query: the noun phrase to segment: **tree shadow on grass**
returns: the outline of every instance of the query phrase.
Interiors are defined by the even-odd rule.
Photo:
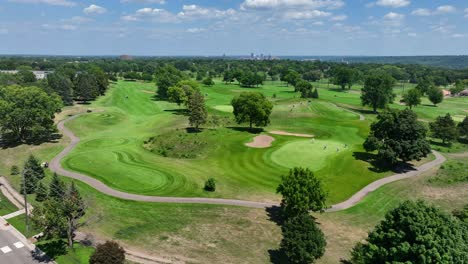
[[[279,249],[272,249],[268,250],[268,251],[270,258],[271,263],[276,264],[286,264],[290,263],[284,251],[285,250]]]
[[[384,161],[380,160],[376,154],[369,153],[365,152],[354,152],[353,155],[357,161],[358,160],[364,161],[372,165],[372,167],[367,168],[371,171],[379,173],[386,172],[390,171],[394,173],[405,173],[416,169],[414,167],[412,164],[405,162],[400,162],[396,164],[392,165]]]
[[[168,112],[169,112],[175,115],[183,116],[187,116],[189,112],[188,111],[187,109],[182,109],[183,108],[179,109],[168,109],[163,111]]]
[[[63,240],[53,240],[43,243],[39,244],[38,247],[49,257],[53,259],[54,259],[60,256],[67,254],[67,243]]]
[[[56,133],[52,133],[52,134],[47,136],[41,137],[37,137],[26,140],[18,140],[6,134],[4,138],[0,137],[0,148],[4,149],[13,148],[23,144],[30,145],[36,145],[34,146],[40,145],[44,143],[58,143],[59,139],[61,139],[63,135]]]
[[[452,144],[450,143],[445,143],[437,141],[431,140],[430,139],[430,144],[433,145],[440,147],[446,147],[450,148]]]
[[[266,207],[266,209],[265,210],[270,221],[274,222],[275,223],[280,226],[284,223],[284,219],[281,211],[281,207],[279,206],[272,206],[270,207]]]
[[[258,134],[265,131],[264,130],[263,128],[257,128],[241,127],[226,127],[229,129],[240,132],[247,132],[253,134]]]

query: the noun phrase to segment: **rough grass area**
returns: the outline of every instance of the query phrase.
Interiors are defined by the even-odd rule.
[[[13,204],[0,192],[0,216],[3,216],[8,214],[20,210]]]
[[[41,241],[35,244],[50,257],[54,259],[58,264],[85,264],[89,263],[89,259],[95,250],[94,248],[85,246],[75,242],[73,249],[68,248],[65,240],[58,239],[56,240],[51,240]]]
[[[145,148],[154,153],[160,154],[165,157],[176,158],[199,158],[204,156],[209,149],[209,144],[216,144],[216,131],[205,131],[199,133],[195,132],[177,131],[173,131],[168,133],[149,138],[145,143]]]
[[[468,182],[468,159],[459,159],[455,160],[450,160],[440,167],[440,169],[435,176],[429,178],[428,181],[431,183],[444,185],[458,183]]]

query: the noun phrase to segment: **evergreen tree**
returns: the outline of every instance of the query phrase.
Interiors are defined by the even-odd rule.
[[[52,199],[59,200],[63,199],[64,196],[66,191],[65,185],[60,179],[56,173],[54,173],[51,181],[49,187],[49,194],[48,196]]]
[[[311,97],[315,99],[318,99],[319,97],[318,91],[316,87],[313,92]]]
[[[25,163],[23,171],[24,176],[21,183],[21,191],[23,194],[25,190],[27,194],[29,194],[34,193],[37,187],[37,183],[45,177],[45,174],[43,169],[40,165],[39,161],[32,155],[31,154]]]
[[[52,73],[47,76],[47,82],[50,88],[60,96],[65,106],[66,105],[72,105],[73,103],[73,98],[72,94],[73,92],[73,84],[70,79],[66,76],[59,73]]]
[[[459,132],[456,126],[455,122],[452,118],[448,112],[445,116],[441,116],[437,117],[435,121],[430,123],[430,130],[433,137],[436,138],[441,139],[444,144],[448,142],[449,143],[457,139],[458,137],[458,132]]]
[[[281,242],[281,247],[291,263],[308,264],[313,262],[324,254],[326,245],[325,237],[323,233],[319,228],[310,214],[301,214],[287,220],[282,227],[283,238]]]
[[[48,197],[47,189],[42,182],[39,182],[36,189],[36,200],[37,202],[41,202],[45,201]]]
[[[96,78],[92,75],[86,72],[83,72],[78,75],[75,88],[74,94],[77,99],[86,102],[90,100],[94,100],[99,94],[99,89],[98,84]]]
[[[458,125],[459,132],[459,135],[463,137],[468,137],[468,116],[465,116],[465,117],[462,122],[461,121]]]
[[[65,217],[67,224],[67,234],[68,246],[73,249],[73,244],[74,234],[78,227],[79,223],[79,219],[85,215],[85,211],[86,209],[85,204],[78,190],[73,181],[67,190],[63,199],[63,216]]]
[[[443,94],[442,90],[434,86],[430,88],[427,93],[428,97],[428,98],[434,105],[435,106],[443,101]]]

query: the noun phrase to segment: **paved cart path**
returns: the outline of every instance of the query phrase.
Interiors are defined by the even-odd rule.
[[[52,171],[60,175],[75,179],[83,182],[89,185],[95,189],[107,195],[127,200],[141,201],[146,202],[175,203],[186,203],[209,204],[229,205],[256,208],[263,208],[279,205],[276,203],[270,203],[231,199],[209,198],[195,198],[173,197],[149,196],[127,193],[113,189],[96,179],[92,177],[76,172],[66,170],[61,165],[61,160],[73,150],[80,140],[72,131],[65,127],[65,123],[77,118],[84,114],[77,114],[59,122],[57,126],[60,131],[71,140],[70,144],[50,162],[49,167]],[[388,183],[416,176],[421,174],[426,171],[443,163],[446,158],[439,153],[433,150],[436,159],[420,166],[408,172],[397,174],[384,178],[378,180],[369,184],[345,201],[334,205],[328,210],[330,212],[343,210],[351,207],[363,199],[369,193]]]

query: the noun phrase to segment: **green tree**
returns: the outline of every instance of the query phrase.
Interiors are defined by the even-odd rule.
[[[197,131],[199,127],[199,126],[205,124],[207,120],[207,112],[204,100],[204,96],[198,91],[196,91],[190,95],[188,103],[189,118],[189,122],[191,126],[193,126]]]
[[[202,82],[203,84],[207,86],[211,86],[215,84],[211,77],[209,77],[209,76],[205,78]]]
[[[46,200],[48,197],[47,189],[42,182],[39,182],[36,188],[36,196],[35,200],[38,202],[42,202]]]
[[[111,241],[107,241],[103,244],[99,244],[96,248],[96,250],[91,256],[89,262],[91,264],[125,264],[125,251],[117,242]]]
[[[442,90],[434,86],[430,88],[427,93],[428,97],[428,98],[434,105],[435,106],[443,101],[443,97],[444,98]]]
[[[396,80],[387,74],[377,74],[379,73],[370,75],[366,78],[362,92],[361,99],[362,105],[366,106],[367,105],[372,107],[375,114],[377,112],[377,108],[385,108],[388,104],[392,102],[394,98],[393,90],[392,88]]]
[[[32,155],[30,155],[26,161],[24,165],[24,167],[23,171],[24,177],[22,178],[21,187],[20,187],[23,194],[25,190],[27,194],[29,194],[34,193],[37,187],[37,183],[45,177],[45,174],[43,169],[40,165],[40,163],[38,159],[37,159]]]
[[[382,113],[377,116],[377,120],[371,126],[371,130],[369,135],[364,143],[364,147],[366,151],[378,151],[378,159],[392,165],[396,164],[399,158],[403,161],[418,160],[427,156],[430,152],[430,146],[426,139],[427,129],[422,123],[418,121],[415,113],[408,109],[403,110],[389,110]]]
[[[309,211],[320,212],[324,210],[326,206],[326,198],[327,194],[320,180],[315,176],[313,172],[308,169],[300,168],[297,167],[290,170],[288,174],[281,177],[281,182],[277,189],[277,193],[282,194],[282,199],[281,204],[283,212],[286,217],[292,217],[297,215],[310,213]]]
[[[64,196],[66,192],[66,188],[65,185],[60,179],[56,173],[54,173],[49,185],[49,198],[57,200],[61,200]]]
[[[81,72],[78,76],[76,82],[74,93],[75,98],[80,101],[85,102],[92,100],[94,100],[99,94],[99,89],[97,81],[95,77],[87,72]]]
[[[105,73],[100,67],[93,65],[88,69],[88,73],[93,76],[95,81],[96,81],[98,95],[104,95],[108,87],[109,83],[108,77]]]
[[[173,86],[169,88],[167,92],[170,103],[171,102],[177,103],[178,106],[187,102],[188,98],[188,97],[183,87],[179,86]]]
[[[313,92],[311,97],[317,99],[319,98],[319,96],[317,88],[315,88]]]
[[[433,81],[429,78],[422,78],[418,80],[418,85],[417,83],[416,90],[417,88],[420,92],[422,96],[423,95],[427,94],[430,89],[434,87],[434,85]]]
[[[403,99],[406,105],[411,109],[412,109],[412,107],[419,105],[421,102],[421,95],[419,90],[415,88],[414,89],[410,89],[408,92],[403,95]]]
[[[283,238],[281,242],[281,248],[285,253],[291,263],[305,264],[312,263],[323,255],[325,251],[326,243],[325,236],[314,221],[313,217],[305,213],[303,213],[286,220],[282,227]]]
[[[417,264],[430,263],[464,263],[468,258],[468,244],[465,242],[468,235],[468,229],[461,226],[461,223],[437,208],[420,201],[415,202],[411,201],[405,201],[396,208],[388,212],[383,220],[368,235],[366,242],[357,244],[352,251],[352,263],[366,264],[383,263],[413,263]]]
[[[18,78],[22,84],[28,84],[36,82],[37,80],[35,76],[32,71],[24,69],[20,69],[17,74]]]
[[[444,144],[449,143],[456,140],[458,137],[458,130],[454,120],[452,118],[448,112],[445,116],[441,116],[437,117],[435,121],[430,123],[429,124],[431,135],[435,138],[441,139]]]
[[[233,107],[233,112],[235,116],[236,121],[238,124],[245,123],[249,123],[249,126],[251,129],[254,123],[257,127],[269,125],[270,120],[270,116],[273,106],[262,93],[256,92],[242,92],[240,95],[232,99],[231,103]]]
[[[295,87],[295,92],[300,92],[302,98],[310,98],[312,95],[312,91],[313,87],[311,83],[307,81],[303,80],[300,80],[296,82]]]
[[[461,121],[458,125],[459,135],[461,136],[468,137],[468,116],[465,116],[465,117],[462,122]]]
[[[34,226],[38,229],[42,231],[46,239],[57,238],[62,238],[66,236],[67,225],[65,217],[63,215],[63,206],[59,200],[48,199],[43,202],[35,206],[33,210],[31,219]]]
[[[301,75],[297,72],[292,70],[290,70],[280,76],[281,81],[286,82],[287,85],[291,85],[295,86],[297,82],[301,79]]]
[[[10,169],[10,175],[15,176],[13,175],[18,175],[20,174],[20,170],[19,170],[18,166],[14,165],[12,165]]]
[[[73,249],[73,240],[75,232],[79,226],[79,222],[80,218],[84,216],[86,208],[85,204],[78,190],[73,182],[72,182],[66,192],[63,198],[62,203],[63,211],[63,215],[66,220],[67,226],[67,234],[68,246]]]
[[[166,66],[158,68],[155,75],[156,83],[158,88],[157,93],[158,97],[162,99],[167,99],[167,92],[169,88],[170,87],[175,85],[184,78],[181,72],[174,67],[169,65],[166,65]]]
[[[34,141],[40,139],[48,139],[52,133],[56,131],[53,120],[54,114],[59,112],[62,106],[60,98],[56,95],[49,95],[39,88],[35,87],[27,87],[10,86],[6,87],[0,87],[0,131],[3,139],[11,141]]]
[[[347,86],[350,90],[352,86],[358,79],[358,72],[354,69],[347,67],[341,66],[334,69],[333,74],[332,82],[333,84],[341,86],[342,90],[345,90]]]
[[[205,182],[204,189],[205,191],[214,192],[216,189],[216,183],[214,178],[210,178]]]
[[[73,103],[73,95],[72,97],[73,89],[73,84],[71,80],[66,76],[59,73],[52,73],[47,76],[47,82],[49,87],[60,96],[62,100],[65,105],[72,105]]]

